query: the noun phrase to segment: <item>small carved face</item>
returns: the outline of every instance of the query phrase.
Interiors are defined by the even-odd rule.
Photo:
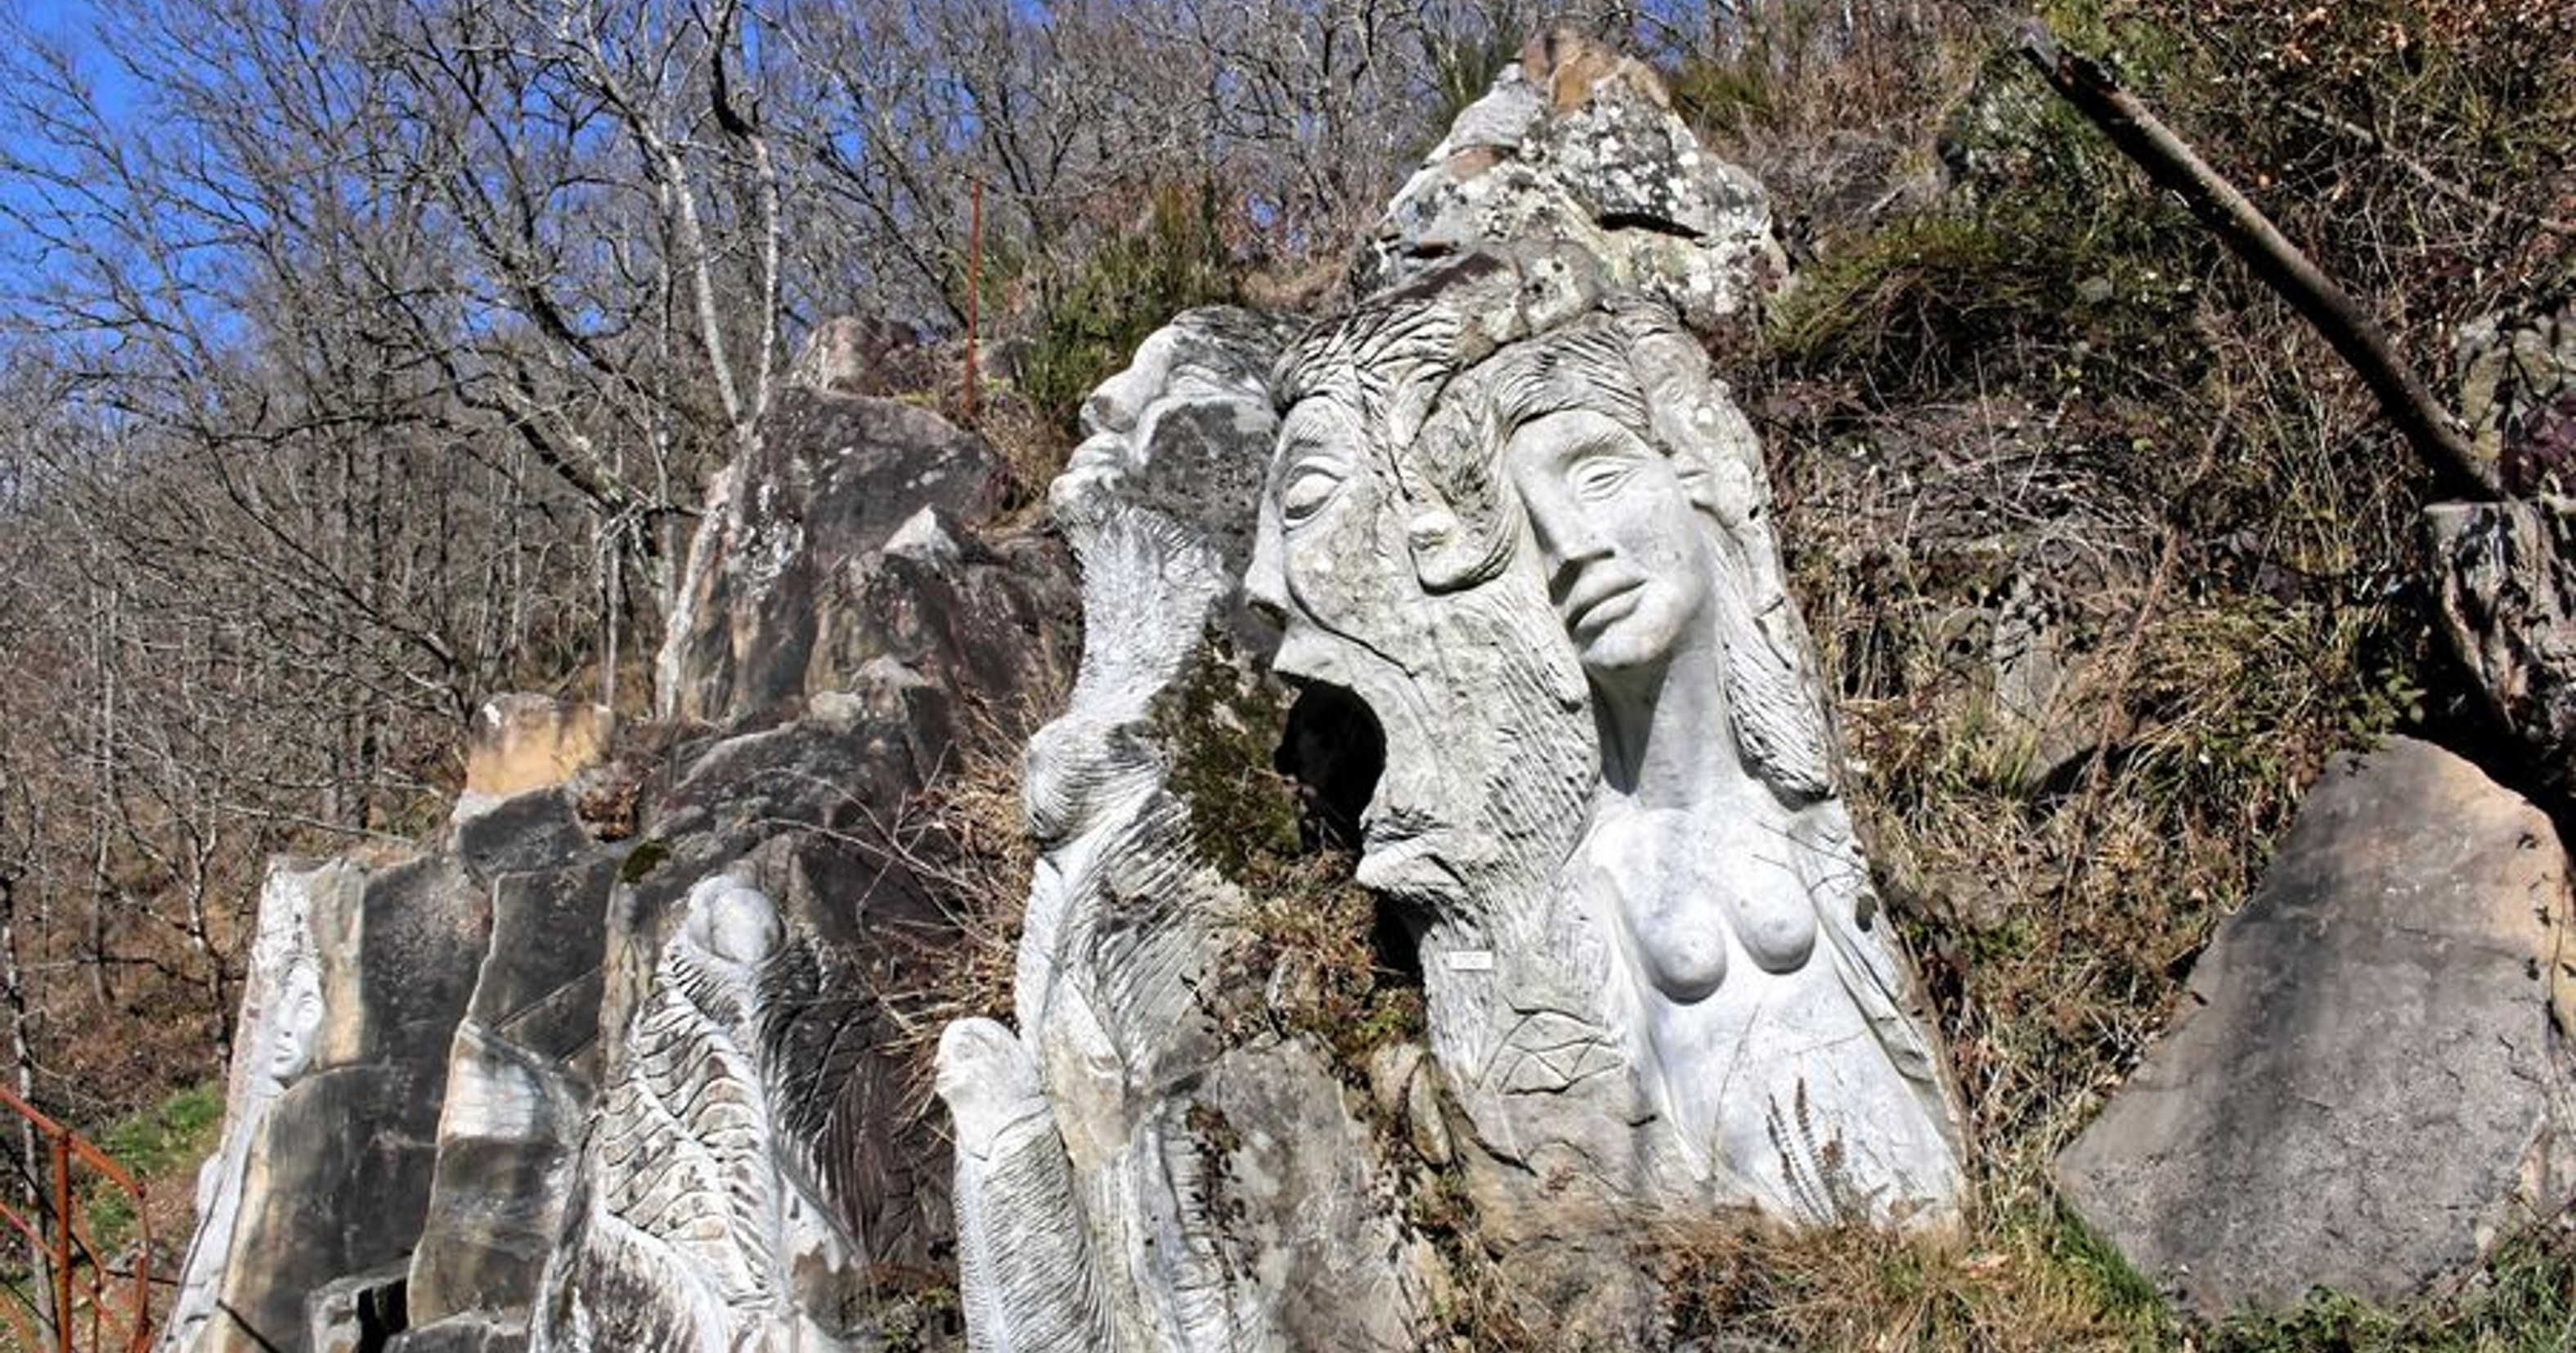
[[[289,961],[277,987],[267,1071],[272,1078],[283,1083],[304,1071],[314,1058],[326,1012],[319,969],[309,955],[298,955]]]
[[[1380,566],[1390,548],[1384,476],[1370,473],[1373,449],[1351,411],[1338,401],[1319,399],[1300,404],[1285,420],[1256,535],[1256,547],[1247,582],[1252,599],[1276,612],[1287,626],[1285,645],[1275,661],[1282,674],[1349,686],[1363,679],[1349,665],[1364,654],[1332,640],[1357,634],[1371,617],[1404,612],[1408,592]]]
[[[1660,664],[1701,629],[1710,600],[1710,565],[1702,526],[1670,459],[1619,422],[1591,410],[1575,409],[1540,416],[1517,429],[1504,452],[1507,473],[1526,511],[1545,570],[1549,595],[1586,671],[1598,678],[1634,672]]]
[[[1417,676],[1435,657],[1421,590],[1403,560],[1399,515],[1380,456],[1348,405],[1320,397],[1297,405],[1284,422],[1245,586],[1252,600],[1275,614],[1283,628],[1273,667],[1281,676],[1349,689],[1375,711],[1389,742],[1388,770],[1366,820],[1373,855],[1382,862],[1398,838],[1411,838],[1433,819],[1442,794],[1416,767],[1432,760],[1428,731],[1438,720],[1425,708]]]

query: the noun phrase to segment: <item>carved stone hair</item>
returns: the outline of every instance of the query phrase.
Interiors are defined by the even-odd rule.
[[[1710,372],[1705,352],[1662,304],[1607,289],[1599,263],[1577,246],[1553,244],[1473,253],[1366,303],[1347,320],[1306,334],[1282,357],[1277,380],[1283,411],[1309,398],[1333,399],[1357,416],[1401,497],[1412,564],[1425,590],[1439,594],[1476,587],[1502,571],[1522,539],[1522,515],[1502,466],[1503,449],[1519,426],[1550,413],[1581,407],[1608,417],[1669,458],[1689,502],[1711,517],[1722,604],[1739,609],[1746,641],[1729,644],[1726,657],[1736,730],[1758,772],[1792,802],[1830,794],[1830,741],[1819,701],[1791,659],[1793,612],[1767,561],[1766,491],[1756,436]]]
[[[1471,253],[1406,287],[1374,298],[1342,323],[1306,335],[1283,356],[1278,381],[1283,410],[1314,396],[1340,401],[1383,438],[1379,448],[1408,508],[1407,535],[1418,577],[1433,593],[1461,590],[1488,580],[1505,565],[1518,536],[1519,513],[1502,481],[1501,450],[1520,426],[1544,415],[1580,406],[1606,415],[1670,458],[1692,502],[1732,528],[1748,514],[1759,478],[1743,464],[1751,432],[1723,399],[1710,400],[1705,354],[1661,304],[1606,290],[1600,264],[1579,247],[1560,245]]]

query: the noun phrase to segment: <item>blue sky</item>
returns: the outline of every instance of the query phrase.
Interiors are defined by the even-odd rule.
[[[103,103],[112,112],[120,110],[130,100],[130,84],[118,63],[103,59],[98,33],[98,18],[89,0],[0,0],[0,13],[17,17],[42,36],[67,43],[95,82]]]

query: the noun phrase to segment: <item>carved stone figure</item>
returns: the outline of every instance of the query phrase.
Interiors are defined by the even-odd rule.
[[[1434,1346],[1440,1272],[1382,1201],[1407,1152],[1456,1174],[1524,1303],[1584,1347],[1656,1347],[1654,1283],[1630,1249],[1656,1217],[1742,1209],[1797,1223],[1941,1224],[1961,1197],[1957,1110],[1855,844],[1808,644],[1783,585],[1758,444],[1681,321],[1715,323],[1760,293],[1777,258],[1758,188],[1698,150],[1645,69],[1576,42],[1535,43],[1399,197],[1362,280],[1387,287],[1269,364],[1261,325],[1198,311],[1153,338],[1085,411],[1092,433],[1050,499],[1084,572],[1085,655],[1069,709],[1027,751],[1027,818],[1041,849],[1020,944],[1012,1028],[984,1019],[948,1028],[937,1082],[955,1120],[961,1293],[976,1353],[1083,1347],[1138,1353]],[[1408,911],[1441,1095],[1403,1047],[1368,1069],[1379,1105],[1402,1102],[1405,1131],[1356,1132],[1334,1076],[1296,1037],[1244,1037],[1217,1015],[1295,977],[1235,967],[1249,898],[1200,851],[1162,710],[1209,671],[1235,677],[1234,653],[1376,719],[1385,757],[1360,820],[1359,882]]]
[[[241,1042],[230,1073],[223,1137],[199,1176],[197,1228],[157,1348],[195,1353],[305,1352],[307,1294],[338,1276],[377,1270],[402,1259],[418,1236],[431,1189],[435,1134],[452,1033],[469,997],[490,917],[465,852],[443,850],[369,867],[352,861],[274,863],[264,886],[245,989]],[[367,1206],[333,1210],[332,1199],[365,1198]]]
[[[218,1324],[234,1233],[241,1217],[251,1159],[284,1092],[310,1064],[324,1021],[321,972],[313,934],[314,897],[357,891],[364,884],[354,871],[333,864],[305,872],[281,863],[265,880],[245,977],[245,990],[263,998],[244,1002],[246,1017],[226,1088],[227,1119],[217,1150],[200,1172],[196,1193],[198,1236],[185,1257],[177,1294],[161,1346],[179,1350],[215,1345],[209,1328]]]
[[[1116,1353],[1228,1353],[1309,1348],[1410,1350],[1420,1307],[1418,1244],[1403,1240],[1372,1162],[1371,1144],[1326,1066],[1296,1042],[1222,1037],[1213,1005],[1229,953],[1242,941],[1246,898],[1192,846],[1192,803],[1169,783],[1173,757],[1156,713],[1194,673],[1235,671],[1212,637],[1232,627],[1235,573],[1250,549],[1247,514],[1210,523],[1181,514],[1247,504],[1257,494],[1273,421],[1264,382],[1278,341],[1276,327],[1242,311],[1200,310],[1176,319],[1085,410],[1093,434],[1055,487],[1051,506],[1083,565],[1086,648],[1068,709],[1031,741],[1025,764],[1029,829],[1042,848],[1018,946],[1013,1029],[983,1018],[951,1024],[941,1042],[936,1085],[955,1122],[960,1287],[974,1353],[1085,1349]]]
[[[641,1348],[719,1352],[748,1348],[834,1349],[850,1343],[847,1330],[825,1325],[841,1313],[829,1294],[854,1286],[849,1271],[859,1250],[815,1185],[816,1165],[777,1089],[792,1069],[775,1064],[769,1034],[782,988],[793,987],[798,954],[768,896],[734,878],[721,875],[699,882],[688,895],[686,920],[666,944],[592,1124],[569,1209],[570,1232],[546,1268],[530,1333],[534,1353]]]
[[[1305,339],[1282,364],[1285,418],[1249,586],[1284,622],[1280,674],[1349,688],[1384,724],[1389,765],[1366,817],[1361,879],[1420,908],[1434,1051],[1486,1144],[1523,1164],[1587,1176],[1610,1195],[1665,1205],[1747,1205],[1794,1222],[1946,1217],[1961,1187],[1955,1115],[1935,1053],[1908,1011],[1910,984],[1877,909],[1831,774],[1830,740],[1802,629],[1781,583],[1757,442],[1667,308],[1608,290],[1589,254],[1561,244],[1475,254],[1367,303],[1345,323]]]

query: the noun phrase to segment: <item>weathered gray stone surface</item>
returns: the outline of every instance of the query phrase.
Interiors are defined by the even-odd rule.
[[[2527,746],[2540,773],[2563,791],[2576,785],[2576,500],[2548,497],[2500,502],[2436,504],[2425,510],[2444,634],[2503,725]]]
[[[1327,1348],[1359,1353],[1408,1353],[1420,1347],[1434,1260],[1425,1241],[1408,1233],[1390,1203],[1380,1144],[1350,1104],[1350,1094],[1310,1044],[1265,1040],[1222,1054],[1181,1112],[1222,1128],[1203,1165],[1206,1204],[1227,1222],[1224,1245],[1236,1262],[1255,1266],[1255,1281],[1244,1285],[1243,1326],[1281,1331],[1287,1349]]]
[[[953,554],[956,524],[981,525],[999,508],[1005,486],[999,456],[984,442],[925,409],[896,401],[787,387],[764,422],[752,453],[724,470],[709,497],[709,515],[692,545],[686,586],[658,662],[662,704],[676,718],[737,727],[760,727],[793,713],[809,692],[841,686],[876,657],[902,654],[919,637],[906,631],[907,613],[887,603]],[[926,615],[959,624],[981,602],[1008,608],[1009,601],[967,592],[948,597]],[[951,581],[972,581],[972,572],[951,574]]]
[[[1277,428],[1268,364],[1303,322],[1233,307],[1204,307],[1178,316],[1143,342],[1129,365],[1094,392],[1081,410],[1086,437],[1049,490],[1050,512],[1061,523],[1077,522],[1117,504],[1147,511],[1194,528],[1216,549],[1221,570],[1228,579],[1239,577],[1253,546],[1254,518],[1240,508],[1258,499],[1266,460],[1245,455],[1246,446],[1267,447]]]
[[[707,525],[693,611],[665,656],[684,710],[724,731],[671,730],[649,755],[612,747],[589,714],[516,701],[486,732],[486,789],[550,786],[516,794],[472,792],[418,860],[281,869],[264,910],[225,1142],[207,1176],[207,1215],[165,1347],[303,1351],[306,1296],[348,1273],[396,1264],[409,1275],[408,1348],[680,1348],[687,1331],[815,1349],[866,1343],[867,1309],[891,1274],[932,1272],[948,1245],[947,1150],[939,1125],[923,1120],[893,1011],[955,932],[936,890],[948,842],[918,816],[921,789],[957,761],[964,736],[1057,686],[1071,664],[1073,583],[1062,547],[1027,534],[986,538],[1002,493],[991,449],[917,408],[800,389],[782,396],[755,456],[727,472],[744,496]],[[760,945],[708,919],[702,884],[761,899]],[[613,823],[589,814],[595,793],[623,800]]]
[[[895,1003],[924,986],[935,951],[957,939],[935,877],[949,844],[919,817],[918,795],[938,774],[955,771],[966,736],[1051,690],[1071,663],[1072,577],[1062,548],[1033,537],[985,538],[1000,496],[990,449],[916,409],[805,393],[784,398],[758,456],[734,468],[746,507],[705,526],[699,546],[718,559],[694,635],[663,654],[690,710],[727,723],[726,735],[682,747],[676,776],[649,794],[607,924],[601,1001],[602,1085],[531,1330],[534,1347],[581,1350],[790,1338],[828,1349],[861,1340],[880,1272],[928,1272],[949,1246],[948,1149],[938,1125],[919,1113]],[[671,1185],[680,1178],[730,1179],[740,1195]],[[709,910],[767,916],[748,931],[715,920]]]
[[[222,1136],[200,1178],[198,1212],[203,1221],[184,1262],[163,1345],[199,1353],[302,1353],[309,1335],[306,1297],[334,1279],[400,1262],[410,1251],[427,1207],[450,1041],[466,1002],[490,919],[480,887],[444,853],[370,869],[350,862],[276,865],[263,892]]]
[[[2497,481],[2513,494],[2565,494],[2576,491],[2576,304],[2562,300],[2553,307],[2516,307],[2461,325],[2453,342],[2460,413],[2478,459],[2495,468]]]
[[[2398,738],[2366,758],[2340,757],[2315,786],[2255,897],[2224,924],[2193,972],[2183,1013],[2057,1167],[2066,1198],[2137,1266],[2203,1312],[2294,1303],[2313,1285],[2394,1301],[2474,1258],[2501,1233],[2555,1211],[2571,1188],[2569,1050],[2552,1012],[2552,988],[2567,979],[2568,860],[2547,818],[2458,758],[2426,744]]]
[[[1650,67],[1561,32],[1534,39],[1481,100],[1466,109],[1389,206],[1358,279],[1362,294],[1393,288],[1474,247],[1507,241],[1563,241],[1581,246],[1604,263],[1616,283],[1664,302],[1695,328],[1712,328],[1744,313],[1788,277],[1763,189],[1749,174],[1709,153],[1669,107],[1669,95]]]
[[[307,1298],[308,1348],[314,1353],[382,1353],[394,1331],[402,1330],[407,1322],[404,1266],[398,1264],[329,1282]]]
[[[560,1228],[571,1163],[596,1089],[604,926],[623,851],[600,846],[584,835],[560,790],[532,793],[499,811],[533,818],[530,831],[546,848],[482,857],[524,867],[490,873],[491,935],[465,1015],[456,1029],[437,1129],[437,1158],[426,1220],[408,1274],[409,1321],[421,1325],[472,1312],[524,1315]]]
[[[496,1320],[477,1314],[455,1315],[428,1325],[409,1328],[393,1336],[382,1346],[385,1353],[518,1353],[528,1345],[525,1327],[517,1322]]]
[[[1415,1347],[1427,1258],[1405,1242],[1365,1133],[1317,1057],[1292,1040],[1230,1045],[1215,1026],[1216,980],[1241,942],[1248,899],[1192,848],[1190,801],[1168,784],[1176,752],[1154,711],[1202,665],[1224,663],[1210,636],[1240,617],[1231,559],[1251,552],[1246,507],[1275,427],[1264,385],[1281,327],[1235,310],[1183,314],[1086,408],[1091,435],[1050,498],[1083,566],[1087,648],[1069,707],[1030,743],[1025,791],[1031,831],[1044,849],[1023,926],[1015,990],[1016,1031],[992,1020],[958,1021],[942,1038],[938,1087],[956,1123],[958,1251],[970,1349],[1088,1348],[1109,1353]]]
[[[1783,583],[1758,444],[1698,348],[1659,304],[1610,289],[1580,250],[1551,245],[1474,253],[1302,340],[1283,367],[1285,417],[1249,589],[1287,619],[1277,670],[1356,693],[1385,729],[1388,767],[1365,817],[1360,880],[1419,909],[1432,1050],[1483,1142],[1503,1157],[1638,1206],[1745,1206],[1794,1223],[1945,1218],[1962,1190],[1955,1109],[1900,952],[1878,914],[1843,802],[1811,651]]]
[[[809,390],[846,395],[883,396],[926,388],[941,369],[914,329],[875,313],[839,316],[821,323],[787,370],[788,383]]]
[[[264,890],[222,1140],[199,1183],[201,1227],[184,1265],[165,1348],[299,1350],[318,1328],[356,1328],[359,1293],[389,1286],[375,1271],[392,1266],[408,1319],[425,1322],[464,1310],[523,1311],[556,1231],[566,1163],[588,1107],[598,1010],[601,927],[620,853],[591,840],[564,789],[468,801],[422,855],[379,865],[279,863]],[[307,1314],[308,1296],[335,1293],[329,1313]]]

